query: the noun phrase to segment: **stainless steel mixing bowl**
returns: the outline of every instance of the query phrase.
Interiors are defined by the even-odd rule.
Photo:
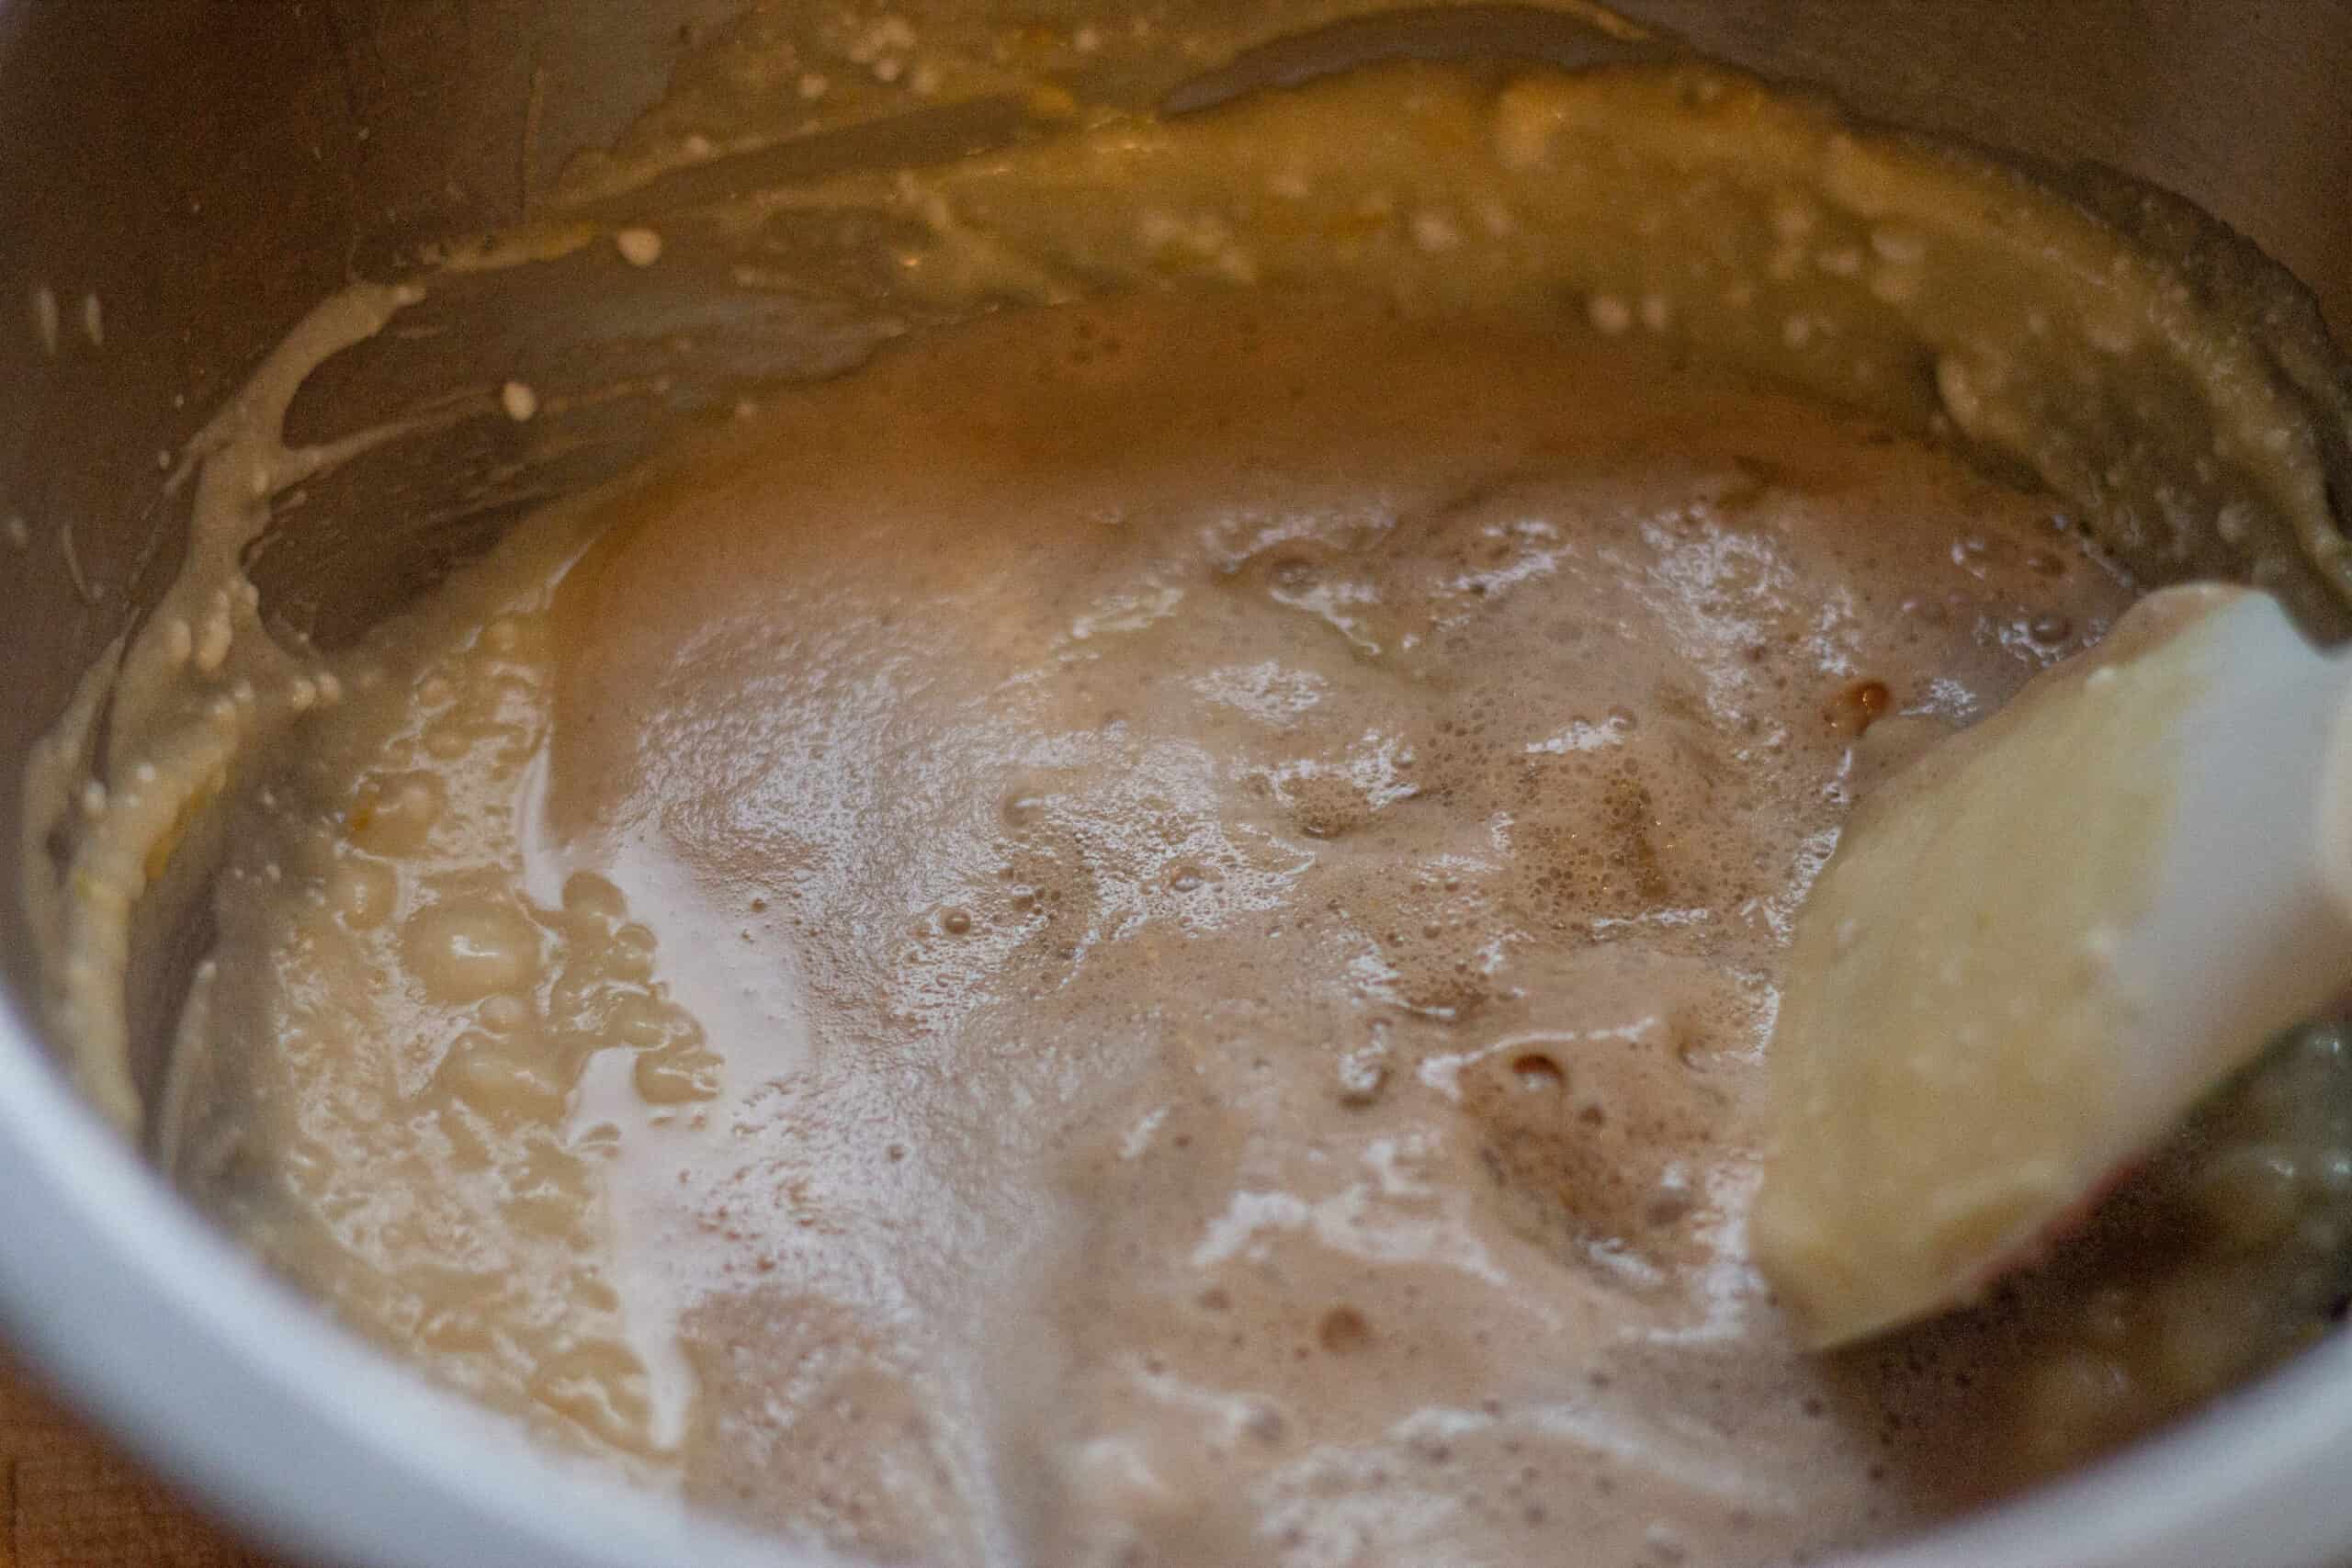
[[[402,1568],[801,1561],[540,1457],[341,1335],[200,1225],[130,1148],[66,1091],[31,1021],[29,956],[16,898],[23,749],[56,718],[74,680],[170,571],[181,520],[163,496],[159,467],[309,304],[352,277],[396,273],[428,239],[508,223],[544,200],[571,153],[608,143],[662,94],[672,67],[750,0],[0,0],[0,519],[25,518],[28,542],[0,554],[0,1313],[16,1342],[67,1395],[166,1473],[257,1535],[316,1560]],[[2184,193],[2236,226],[2303,276],[2344,335],[2352,314],[2352,6],[2327,0],[1623,0],[1619,9],[1737,64],[1826,85],[1867,113],[2063,161],[2098,159]],[[2338,1335],[2275,1377],[2097,1470],[1879,1562],[1913,1568],[2212,1568],[2352,1560],[2352,1342]],[[286,515],[254,572],[281,610],[331,642],[387,610],[532,503],[603,474],[644,447],[663,420],[635,417],[584,430],[579,456],[561,468],[502,467],[495,432],[453,434]],[[696,292],[686,287],[585,305],[556,287],[537,310],[485,311],[444,348],[389,350],[322,378],[294,420],[395,405],[406,394],[525,364],[551,381],[625,361],[659,364],[673,390],[655,413],[684,413],[742,378],[813,367],[823,355],[762,354],[764,302]],[[1539,11],[1475,5],[1406,29],[1419,50],[1487,38],[1523,50],[1551,24]],[[203,932],[198,919],[164,933],[142,1001],[142,1076],[153,1082],[176,977]],[[59,349],[43,350],[40,299],[58,304]],[[1074,0],[1038,0],[1021,14],[1073,20]]]

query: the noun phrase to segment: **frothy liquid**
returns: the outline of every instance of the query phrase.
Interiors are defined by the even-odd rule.
[[[950,1562],[1757,1562],[1876,1536],[2018,1483],[2014,1445],[1984,1438],[1993,1392],[1946,1377],[1933,1337],[1883,1357],[1802,1358],[1746,1258],[1766,1040],[1790,919],[1858,786],[2102,632],[2129,594],[2048,509],[1875,426],[1690,367],[1662,347],[1473,321],[1408,321],[1325,296],[1259,295],[1017,312],[909,346],[838,382],[790,393],[690,453],[540,525],[354,657],[350,688],[237,833],[179,1136],[186,1179],[282,1269],[447,1381],[720,1506],[884,1557]]]

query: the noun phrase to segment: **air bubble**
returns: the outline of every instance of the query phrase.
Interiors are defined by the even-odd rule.
[[[468,900],[434,905],[410,919],[403,932],[410,967],[429,995],[441,1001],[473,1002],[496,993],[518,991],[535,977],[537,966],[537,931],[517,912],[498,903]]]
[[[1842,734],[1858,738],[1867,731],[1871,725],[1892,709],[1893,700],[1889,687],[1882,681],[1871,679],[1852,682],[1842,688],[1831,698],[1823,712],[1833,728]]]
[[[1527,1092],[1558,1092],[1566,1089],[1567,1078],[1566,1072],[1552,1056],[1538,1051],[1521,1054],[1511,1062],[1511,1071],[1520,1089]]]
[[[1593,328],[1605,335],[1615,336],[1623,333],[1634,322],[1634,310],[1623,299],[1614,295],[1603,293],[1591,296],[1588,301],[1588,317]]]
[[[641,268],[651,266],[660,257],[663,247],[662,236],[655,230],[641,227],[630,227],[618,231],[614,237],[616,248],[623,259],[631,266]]]
[[[561,892],[562,904],[567,913],[590,919],[606,927],[617,924],[626,915],[626,900],[618,886],[603,875],[590,872],[577,872],[567,878]]]
[[[422,849],[444,808],[445,786],[437,776],[427,772],[381,777],[362,784],[345,819],[352,841],[374,852],[398,857]]]

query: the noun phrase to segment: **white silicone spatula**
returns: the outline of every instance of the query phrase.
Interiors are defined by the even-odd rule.
[[[1839,1344],[1969,1300],[2001,1272],[2035,1256],[2278,1031],[2312,1015],[2352,982],[2352,661],[2313,649],[2267,595],[2239,589],[2189,586],[2142,601],[2098,648],[2040,676],[2007,707],[1931,752],[1860,805],[1801,913],[1770,1056],[1774,1144],[1754,1221],[1755,1253],[1814,1344]]]

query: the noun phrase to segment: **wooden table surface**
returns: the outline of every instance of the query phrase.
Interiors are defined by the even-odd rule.
[[[20,1376],[9,1360],[0,1359],[0,1568],[273,1568],[273,1560],[242,1546],[180,1504]]]

